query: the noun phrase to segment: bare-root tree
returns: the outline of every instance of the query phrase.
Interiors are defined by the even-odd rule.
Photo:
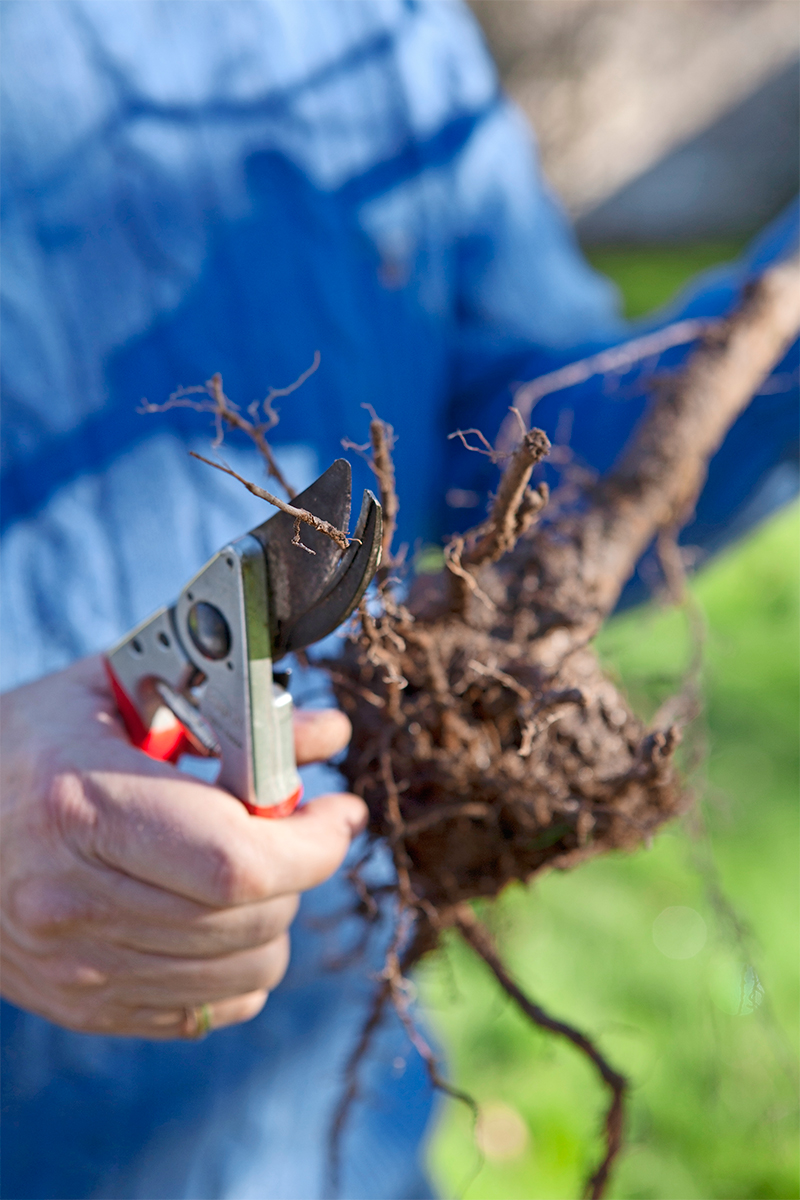
[[[457,433],[468,447],[488,452],[503,470],[486,521],[446,546],[443,572],[418,580],[402,603],[386,572],[342,657],[329,664],[338,699],[353,723],[353,737],[343,769],[349,784],[369,804],[371,836],[389,845],[396,869],[396,930],[366,1025],[348,1065],[333,1136],[333,1156],[358,1086],[358,1068],[387,1005],[392,1003],[438,1084],[444,1087],[434,1058],[409,1016],[407,972],[452,929],[460,934],[530,1021],[569,1041],[592,1061],[609,1092],[603,1157],[586,1186],[590,1197],[602,1196],[622,1141],[625,1082],[588,1036],[545,1012],[518,987],[469,902],[497,896],[511,880],[527,881],[549,868],[565,869],[605,852],[634,849],[691,802],[674,761],[685,716],[647,728],[600,666],[590,646],[642,554],[658,538],[668,570],[675,567],[674,539],[693,511],[711,455],[800,329],[800,280],[796,261],[774,266],[747,290],[729,318],[705,325],[685,368],[659,379],[648,410],[612,471],[568,502],[548,506],[546,488],[530,486],[533,468],[550,450],[547,437],[512,410],[495,449],[476,430]],[[386,561],[398,505],[391,462],[391,430],[373,414],[369,444],[387,518]],[[223,386],[216,376],[204,393],[218,421],[240,425],[219,402]],[[376,910],[366,883],[356,876],[362,911]],[[584,362],[571,371],[579,379],[592,367]],[[529,412],[536,385],[520,401]]]

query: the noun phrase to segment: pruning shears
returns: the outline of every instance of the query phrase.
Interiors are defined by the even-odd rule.
[[[357,606],[380,563],[382,508],[371,491],[365,491],[358,523],[348,548],[342,551],[328,536],[304,524],[302,546],[294,538],[297,518],[281,511],[248,533],[222,547],[187,584],[173,605],[162,608],[127,634],[104,657],[114,695],[131,742],[153,758],[175,762],[184,753],[221,758],[217,785],[230,791],[256,816],[285,816],[295,809],[302,791],[294,754],[288,674],[273,667],[284,655],[310,645],[334,631]],[[351,467],[341,458],[291,503],[346,531],[350,515]]]

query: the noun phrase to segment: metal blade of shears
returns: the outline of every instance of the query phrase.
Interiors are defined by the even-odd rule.
[[[294,623],[283,627],[274,649],[274,657],[315,643],[334,631],[354,610],[364,594],[380,562],[382,531],[382,509],[374,495],[366,489],[363,499],[361,512],[352,543],[344,553],[327,590],[312,607],[295,619]]]
[[[381,507],[371,492],[366,490],[357,527],[350,545],[344,552],[327,536],[305,524],[300,528],[300,539],[313,554],[292,543],[295,530],[295,518],[281,511],[251,532],[263,547],[267,558],[270,593],[270,622],[273,660],[308,645],[332,632],[355,608],[373,576],[379,560],[382,530]],[[339,459],[307,489],[292,501],[293,506],[306,509],[346,532],[349,517],[351,492],[351,468],[347,460]]]

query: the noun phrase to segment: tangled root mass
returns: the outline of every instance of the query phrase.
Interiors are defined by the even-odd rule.
[[[643,552],[658,537],[674,593],[683,586],[674,537],[690,516],[710,460],[734,421],[800,329],[800,284],[797,260],[775,265],[743,293],[738,309],[723,321],[702,323],[703,335],[681,372],[658,379],[650,407],[612,472],[598,483],[563,488],[549,505],[546,488],[531,486],[532,471],[551,446],[515,409],[501,430],[502,454],[476,430],[478,447],[457,432],[467,448],[487,453],[504,468],[487,519],[468,534],[449,541],[441,574],[417,579],[404,604],[391,587],[391,542],[398,505],[391,456],[391,429],[372,414],[371,457],[384,509],[384,556],[376,603],[362,604],[359,627],[340,658],[328,664],[339,702],[351,719],[354,731],[344,768],[350,787],[369,804],[371,835],[389,843],[397,872],[397,924],[371,1012],[349,1062],[330,1141],[333,1189],[340,1136],[358,1089],[358,1066],[390,1001],[427,1064],[434,1082],[452,1094],[411,1016],[404,974],[452,928],[457,929],[531,1021],[568,1040],[592,1061],[610,1092],[603,1158],[586,1186],[589,1196],[602,1196],[622,1140],[624,1081],[587,1036],[544,1012],[512,980],[469,901],[495,897],[512,880],[528,881],[547,868],[565,869],[599,853],[634,849],[690,803],[675,763],[681,721],[658,720],[648,729],[601,667],[590,645]],[[220,442],[224,425],[240,429],[260,448],[269,475],[289,491],[265,437],[277,420],[271,400],[292,392],[319,363],[318,355],[304,377],[242,413],[225,395],[218,375],[199,388],[182,389],[153,412],[177,405],[213,413]],[[295,515],[297,535],[303,522],[319,528],[320,520],[242,479],[251,491]],[[629,345],[676,344],[686,333],[684,322]],[[604,366],[588,359],[554,374],[580,378]],[[376,910],[363,881],[356,879],[363,911]],[[346,531],[321,530],[345,546]],[[609,352],[618,371],[626,349]]]

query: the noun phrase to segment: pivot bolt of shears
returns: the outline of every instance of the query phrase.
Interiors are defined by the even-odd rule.
[[[228,655],[231,644],[230,630],[224,616],[217,607],[207,602],[200,601],[194,604],[189,611],[187,620],[189,632],[194,645],[202,655],[211,660],[222,660]]]

